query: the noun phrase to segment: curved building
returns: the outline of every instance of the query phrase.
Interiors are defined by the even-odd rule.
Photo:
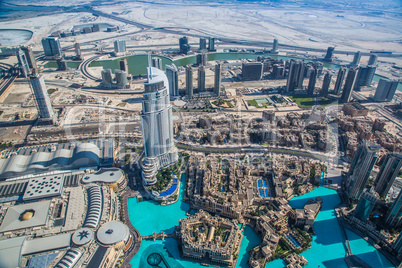
[[[100,186],[93,186],[87,189],[88,196],[88,205],[86,218],[83,227],[94,228],[98,226],[100,219],[102,215],[102,209],[103,201],[102,190]]]
[[[143,138],[145,157],[142,164],[143,168],[142,176],[144,184],[148,185],[156,183],[156,172],[161,167],[166,167],[174,163],[178,160],[177,150],[174,144],[173,133],[172,110],[169,97],[169,84],[166,75],[159,69],[152,67],[147,67],[147,82],[144,83],[145,87],[142,104],[141,122],[142,124]]]
[[[107,184],[111,188],[112,188],[114,192],[118,192],[124,189],[127,185],[127,181],[125,176],[121,169],[117,168],[100,168],[96,173],[90,174],[89,174],[82,179],[82,182],[85,184],[94,183],[98,182]]]

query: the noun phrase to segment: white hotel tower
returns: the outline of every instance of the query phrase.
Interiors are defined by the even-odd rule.
[[[142,163],[142,177],[145,185],[150,185],[156,183],[156,174],[159,168],[168,166],[178,161],[178,156],[177,149],[174,144],[173,133],[172,110],[169,97],[169,84],[166,75],[159,69],[152,67],[147,67],[147,82],[144,83],[145,87],[143,97],[141,118],[145,156]]]

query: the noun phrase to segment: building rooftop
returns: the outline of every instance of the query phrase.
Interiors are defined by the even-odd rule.
[[[64,174],[60,174],[58,175],[53,175],[34,178],[30,179],[24,194],[23,199],[24,201],[45,198],[55,196],[60,196],[62,193],[64,181]]]
[[[48,215],[51,202],[49,199],[49,201],[45,201],[25,204],[21,205],[12,206],[8,208],[5,216],[0,226],[0,232],[10,231],[38,226],[42,226],[46,224],[48,219]],[[32,217],[27,217],[27,213],[32,212]]]
[[[115,183],[120,180],[123,176],[123,172],[120,169],[116,168],[103,168],[98,171],[98,172],[85,176],[82,181],[84,183],[92,183],[96,182],[111,183]]]
[[[97,232],[97,238],[99,242],[105,245],[113,245],[118,243],[122,241],[126,241],[129,237],[130,233],[128,227],[124,224],[118,221],[112,221],[106,223],[99,228]]]

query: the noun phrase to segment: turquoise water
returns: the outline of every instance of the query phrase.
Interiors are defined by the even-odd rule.
[[[179,219],[186,218],[186,212],[190,210],[190,205],[182,201],[185,184],[185,174],[182,174],[182,178],[180,190],[180,196],[178,202],[167,206],[162,206],[155,202],[149,201],[145,201],[137,203],[137,198],[132,198],[128,199],[129,215],[130,220],[134,227],[137,228],[142,236],[150,235],[154,232],[164,231],[166,233],[173,233],[175,225],[179,225]],[[204,268],[199,263],[186,259],[181,259],[176,239],[169,238],[164,241],[159,240],[153,241],[149,241],[145,240],[141,242],[141,247],[139,251],[129,263],[134,267],[151,267],[146,265],[146,260],[149,254],[153,250],[160,252],[164,247],[165,251],[164,256],[172,267],[179,267]],[[245,226],[243,234],[243,239],[241,243],[241,248],[239,254],[239,260],[236,267],[243,268],[250,267],[246,264],[249,257],[247,251],[261,243],[261,240],[251,227]],[[193,213],[196,211],[189,211]]]

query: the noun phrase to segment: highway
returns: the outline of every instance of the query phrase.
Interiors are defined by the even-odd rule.
[[[88,67],[91,62],[94,61],[104,55],[105,54],[99,54],[92,57],[87,59],[87,60],[81,62],[81,65],[80,63],[79,68],[83,75],[89,79],[96,81],[102,78],[96,77],[90,74],[88,70]]]

